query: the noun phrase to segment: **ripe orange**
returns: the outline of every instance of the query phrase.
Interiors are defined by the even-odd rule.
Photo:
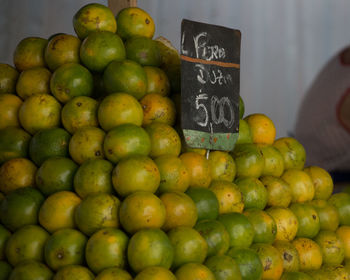
[[[97,231],[102,228],[117,227],[119,226],[119,221],[118,214],[119,210],[120,202],[118,198],[112,195],[104,193],[93,193],[86,197],[77,207],[75,211],[75,222],[80,231],[89,236],[90,236]]]
[[[172,264],[172,268],[175,269],[187,263],[203,263],[207,255],[208,247],[205,239],[195,229],[185,226],[180,226],[172,229],[167,233],[170,241],[174,249],[174,259]]]
[[[80,265],[84,263],[84,252],[87,241],[87,237],[82,233],[77,230],[73,229],[66,228],[55,231],[48,239],[45,244],[44,253],[46,263],[52,270],[56,271],[65,266],[74,264],[75,265]]]
[[[156,66],[154,67],[160,66],[161,60],[160,54],[157,43],[153,40],[144,36],[132,36],[126,40],[125,45],[126,55],[127,59],[132,60],[144,66]]]
[[[165,222],[166,216],[166,211],[165,207],[163,203],[157,196],[150,192],[139,191],[131,194],[126,197],[122,202],[120,206],[119,212],[120,222],[124,230],[129,233],[132,234],[142,229],[149,228],[161,228]]]
[[[38,217],[40,225],[44,227],[48,232],[52,233],[60,229],[67,228],[75,228],[74,213],[76,207],[80,204],[81,200],[75,193],[67,191],[61,191],[53,194],[48,197],[41,206]]]
[[[87,126],[79,129],[74,133],[70,140],[69,145],[69,153],[71,157],[76,163],[81,164],[88,160],[93,159],[104,159],[103,144],[105,136],[105,132],[101,129],[96,127]]]
[[[305,172],[300,170],[294,169],[287,169],[281,177],[282,179],[288,183],[292,192],[292,202],[303,202],[310,201],[314,198],[315,190],[313,183],[309,175]]]
[[[300,260],[299,255],[297,250],[292,243],[288,241],[276,240],[273,244],[273,245],[280,253],[281,257],[283,261],[283,268],[285,272],[292,272],[299,271],[300,265]]]
[[[276,140],[273,144],[273,146],[279,150],[284,160],[284,164],[285,170],[293,168],[301,170],[304,166],[306,158],[306,153],[304,148],[301,143],[297,140],[291,137],[284,137]]]
[[[208,189],[214,193],[219,203],[219,213],[221,214],[225,213],[236,212],[241,213],[244,207],[243,198],[239,188],[236,184],[226,181],[222,181],[216,180],[211,183]]]
[[[0,191],[6,194],[20,188],[29,187],[35,187],[35,176],[37,169],[33,162],[25,158],[15,158],[5,162],[5,163],[1,165],[0,170]]]
[[[185,192],[189,186],[190,180],[189,173],[183,162],[177,157],[172,155],[164,155],[159,157],[154,160],[159,170],[160,174],[160,182],[158,190],[158,193],[162,194],[161,193],[174,191]]]
[[[296,236],[299,237],[314,238],[318,233],[320,229],[320,222],[318,214],[314,207],[309,204],[303,203],[294,203],[290,205],[290,209],[298,219],[298,230]]]
[[[60,124],[60,118],[61,106],[59,102],[51,95],[45,94],[37,94],[29,97],[24,101],[19,110],[19,119],[22,127],[28,132],[33,135],[40,130],[48,128],[58,127]]]
[[[314,185],[315,190],[315,194],[314,198],[317,199],[327,200],[331,195],[333,192],[333,187],[334,187],[332,178],[328,172],[324,169],[316,166],[309,166],[311,167],[304,168],[304,171],[308,173]]]
[[[160,96],[165,96],[169,95],[170,91],[170,84],[169,80],[167,76],[163,70],[157,67],[149,66],[144,66],[144,69],[146,73],[148,83],[147,84],[147,93],[156,93],[162,95]]]
[[[317,212],[320,219],[320,229],[325,230],[329,230],[334,231],[338,228],[339,224],[339,214],[337,208],[333,205],[324,200],[314,200],[308,203],[312,205]]]
[[[288,207],[292,199],[292,192],[290,188],[289,184],[282,179],[277,177],[269,176],[262,176],[264,177],[260,177],[260,180],[264,185],[267,191],[268,198],[267,202],[267,206],[276,207]]]
[[[18,78],[19,74],[17,70],[12,66],[8,64],[2,63],[0,63],[0,93],[2,94],[4,93],[11,94],[15,93],[16,82]]]
[[[220,222],[216,220],[204,220],[197,222],[194,228],[198,231],[207,242],[208,247],[207,258],[215,255],[223,255],[228,251],[230,243],[230,237],[224,225]]]
[[[33,280],[37,279],[48,280],[52,279],[53,275],[52,271],[44,264],[40,262],[32,260],[27,260],[29,261],[24,261],[18,265],[14,268],[9,276],[8,280],[25,280],[23,279],[29,280]]]
[[[14,127],[8,127],[0,130],[0,165],[11,159],[18,158],[23,158],[27,157],[29,144],[31,137],[27,132],[20,128]]]
[[[98,274],[95,279],[98,280],[131,280],[133,279],[129,273],[125,270],[116,267],[113,267],[105,269]]]
[[[180,155],[180,158],[183,163],[188,171],[190,176],[190,186],[195,187],[209,187],[211,180],[210,166],[208,161],[204,156],[194,152],[187,152]]]
[[[44,53],[46,64],[47,62],[48,67],[51,71],[55,71],[59,67],[67,63],[80,63],[79,50],[81,45],[81,41],[75,36],[67,34],[58,34],[51,37],[45,49],[45,55]]]
[[[235,177],[236,173],[236,165],[232,157],[229,153],[220,151],[213,151],[209,153],[209,159],[210,169],[212,180],[223,180],[227,181],[232,182]]]
[[[1,223],[8,229],[14,232],[25,225],[38,224],[38,213],[41,206],[44,201],[44,196],[35,188],[29,187],[15,190],[4,197],[1,203]]]
[[[140,103],[143,109],[143,125],[147,125],[153,122],[159,122],[167,124],[171,126],[174,125],[176,118],[176,110],[174,102],[170,98],[154,93],[149,93],[144,96],[140,101]]]
[[[123,124],[134,124],[138,126],[141,126],[143,119],[143,111],[141,106],[139,102],[132,95],[125,93],[114,93],[105,97],[101,102],[98,109],[98,120],[101,127],[106,131],[108,131],[117,126]]]
[[[117,21],[118,28],[117,33],[124,39],[130,38],[130,37],[139,35],[140,36],[144,36],[149,38],[153,37],[155,30],[155,25],[153,20],[149,14],[145,11],[137,7],[129,7],[120,11],[116,17]]]
[[[260,180],[256,178],[252,177],[248,177],[244,178],[239,178],[235,180],[235,183],[242,194],[245,209],[254,208],[260,209],[264,209],[267,203],[268,197],[268,195],[266,189]]]
[[[93,31],[100,30],[100,31],[104,30],[109,31],[115,33],[117,30],[117,26],[116,21],[114,15],[110,9],[104,5],[97,3],[92,3],[86,5],[79,9],[76,13],[73,18],[73,26],[76,33],[80,39],[87,37],[89,33]]]
[[[294,245],[298,252],[300,260],[300,270],[303,271],[315,270],[320,269],[320,268],[322,264],[322,255],[321,250],[318,244],[312,240],[308,238],[297,238],[291,243]]]
[[[277,177],[279,177],[283,174],[284,168],[284,163],[283,158],[280,152],[274,146],[265,144],[259,144],[258,146],[262,154],[265,164],[262,172],[262,176],[266,176],[269,175]]]
[[[291,210],[287,208],[277,207],[271,207],[266,210],[266,211],[274,220],[276,222],[277,230],[276,236],[276,240],[287,241],[292,241],[295,237],[298,230],[298,220],[297,218]]]
[[[65,104],[62,110],[61,115],[62,125],[69,133],[73,134],[80,128],[87,126],[98,127],[98,122],[97,115],[98,103],[97,101],[87,96],[79,96],[73,98]]]
[[[36,94],[50,94],[50,84],[51,72],[47,68],[41,67],[32,68],[22,71],[17,81],[16,87],[16,91],[19,96],[24,100],[30,96]]]
[[[155,122],[146,126],[145,129],[149,136],[151,141],[151,150],[149,154],[151,158],[155,158],[164,155],[170,155],[179,156],[181,149],[181,140],[178,134],[175,129],[168,125],[164,123],[159,123]]]
[[[260,258],[262,263],[263,268],[263,272],[262,279],[269,279],[273,280],[274,279],[279,280],[283,272],[283,261],[278,250],[271,245],[262,243],[252,244],[251,248],[256,251]]]
[[[134,192],[139,191],[147,191],[155,193],[159,185],[160,181],[160,174],[156,164],[155,164],[153,160],[148,157],[138,155],[140,156],[134,156],[121,160],[118,164],[114,169],[112,175],[112,180],[113,186],[117,193],[122,197],[124,197]]]
[[[22,227],[13,233],[10,237],[7,242],[5,252],[8,261],[13,267],[26,260],[44,261],[44,246],[50,235],[42,228],[36,225],[27,225]]]
[[[184,226],[193,227],[196,223],[198,217],[196,205],[189,195],[179,192],[166,192],[161,195],[160,198],[164,205],[166,210],[166,217],[165,222],[162,228],[165,231],[175,228],[179,226]]]
[[[215,276],[211,270],[204,265],[199,263],[188,263],[183,265],[176,270],[175,275],[178,280],[196,280],[200,279],[201,280],[216,280]]]
[[[348,193],[335,193],[329,198],[328,202],[336,207],[339,213],[339,217],[340,225],[345,225],[350,226],[350,194]]]
[[[118,35],[113,32],[107,31],[93,31],[85,38],[81,45],[80,50],[80,57],[82,62],[90,71],[99,72],[103,72],[103,71],[111,61],[121,61],[125,59],[125,50],[124,45],[122,39]]]
[[[340,226],[336,231],[337,234],[342,241],[343,243],[345,254],[345,259],[348,259],[348,263],[350,259],[350,226]]]
[[[248,124],[250,128],[252,136],[253,143],[266,144],[273,144],[276,134],[276,129],[271,119],[265,115],[256,113],[257,114],[252,114],[245,117],[244,119]]]
[[[163,267],[159,266],[152,266],[154,267],[150,267],[146,268],[136,275],[135,280],[156,280],[160,279],[165,280],[176,280],[176,279],[173,273],[169,270]]]
[[[122,124],[111,129],[106,135],[103,145],[104,153],[107,159],[112,162],[116,163],[123,159],[132,156],[149,156],[151,149],[151,140],[148,133],[141,127],[134,124],[130,124]]]
[[[94,276],[92,272],[87,268],[83,266],[79,265],[67,265],[58,270],[52,279],[53,280],[93,280]]]
[[[18,115],[19,109],[23,103],[21,99],[17,96],[13,94],[7,93],[1,93],[0,96],[0,129],[3,129],[9,127],[19,127],[20,125]],[[1,82],[0,85],[1,87]]]
[[[326,230],[321,230],[318,234],[314,239],[314,240],[319,246],[321,250],[322,254],[322,256],[323,264],[332,265],[340,265],[343,261],[345,256],[345,252],[344,245],[342,241],[338,235],[334,231]]]
[[[16,68],[20,71],[35,67],[45,67],[44,51],[48,42],[46,39],[38,37],[27,37],[20,41],[16,47],[13,58],[14,64]]]
[[[241,275],[239,267],[234,259],[229,256],[223,255],[219,256],[213,256],[209,258],[205,261],[205,265],[212,271],[215,276],[216,280],[242,280]]]
[[[128,245],[127,252],[127,256],[128,262],[133,271],[137,273],[148,267],[155,266],[160,266],[169,269],[173,263],[174,255],[174,250],[172,245],[168,237],[162,230],[158,229],[143,229],[134,234],[131,238]]]
[[[118,229],[112,228],[106,228],[98,231],[91,236],[86,245],[85,252],[85,256],[88,267],[96,274],[107,268],[112,267],[124,268],[126,263],[125,256],[129,239],[127,235],[122,231]]]

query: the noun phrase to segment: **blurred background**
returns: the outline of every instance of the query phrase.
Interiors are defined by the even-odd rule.
[[[181,20],[184,18],[228,27],[241,30],[242,34],[241,67],[241,93],[246,105],[246,114],[261,112],[269,116],[275,123],[277,130],[277,137],[293,135],[297,113],[304,94],[321,68],[330,57],[350,43],[350,1],[346,0],[283,0],[215,0],[138,0],[138,6],[146,10],[154,18],[156,25],[156,36],[166,36],[179,50]],[[0,62],[12,64],[13,51],[20,40],[29,36],[38,36],[46,38],[55,33],[60,32],[74,34],[72,23],[73,16],[79,8],[88,3],[95,2],[107,5],[107,1],[69,0],[0,0]]]

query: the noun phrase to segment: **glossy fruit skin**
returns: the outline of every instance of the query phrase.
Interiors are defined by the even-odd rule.
[[[36,67],[32,68],[22,71],[17,81],[16,87],[16,91],[18,95],[24,100],[30,96],[36,94],[50,94],[49,84],[51,76],[51,72],[47,68],[43,67]]]
[[[263,266],[258,254],[252,249],[248,248],[232,248],[228,251],[227,255],[232,257],[238,265],[241,273],[242,279],[243,280],[253,280],[262,279],[263,271]]]
[[[174,250],[170,241],[168,237],[162,230],[158,229],[145,229],[139,231],[132,236],[129,242],[127,250],[127,254],[128,262],[133,271],[137,273],[146,268],[152,266],[161,266],[168,269],[171,267],[174,257]]]
[[[312,240],[307,238],[297,238],[291,242],[294,245],[298,252],[300,260],[300,271],[304,271],[315,270],[320,269],[320,268],[322,264],[322,255],[321,250],[318,244]]]
[[[91,96],[93,92],[93,78],[91,74],[88,69],[77,63],[68,63],[64,64],[55,70],[50,81],[50,89],[53,95],[62,103],[66,103],[73,98],[79,96]]]
[[[264,186],[260,180],[254,177],[248,177],[244,178],[236,178],[235,183],[238,187],[242,194],[244,203],[244,208],[246,209],[253,208],[264,209],[267,203],[268,197],[267,191],[266,190]]]
[[[13,269],[8,279],[9,280],[33,280],[37,279],[48,280],[52,279],[53,275],[52,271],[45,265],[42,263],[37,261],[31,260],[27,260],[29,261],[24,261],[22,262]]]
[[[113,267],[105,269],[98,274],[95,279],[98,280],[131,280],[133,279],[130,274],[126,271],[122,269],[116,267]]]
[[[83,266],[79,265],[67,265],[58,270],[52,279],[53,280],[93,280],[94,278],[94,274],[87,268]]]
[[[333,205],[324,200],[319,200],[315,199],[315,200],[310,201],[309,204],[312,205],[317,212],[320,220],[320,229],[323,230],[329,230],[334,231],[338,228],[339,224],[339,214],[337,208]]]
[[[345,225],[350,226],[350,194],[346,193],[337,193],[333,195],[329,198],[328,202],[336,207],[339,213],[340,223],[340,225]]]
[[[350,263],[350,226],[340,226],[336,231],[336,232],[338,236],[342,241],[344,246],[345,258],[346,260],[347,258],[349,265]]]
[[[15,93],[16,82],[18,78],[19,74],[17,70],[12,66],[8,64],[2,63],[0,63],[0,93],[3,94],[11,94]]]
[[[61,128],[50,128],[48,129],[41,130],[34,135],[31,140],[29,146],[29,155],[30,157],[36,165],[40,166],[44,161],[50,157],[58,156],[67,157],[68,155],[68,144],[70,140],[71,136],[67,131]]]
[[[218,216],[217,220],[223,224],[229,234],[230,238],[230,247],[240,248],[244,248],[249,247],[252,243],[254,238],[255,232],[253,226],[246,216],[242,214],[238,213],[225,213],[227,214],[222,214]]]
[[[86,261],[88,266],[96,275],[105,269],[114,266],[112,267],[125,268],[126,260],[125,256],[129,239],[127,235],[122,231],[118,229],[112,228],[106,228],[98,231],[91,236],[86,245],[85,253]]]
[[[28,37],[21,40],[16,47],[14,52],[13,61],[16,68],[20,71],[35,67],[45,67],[44,52],[48,41],[46,39],[38,37]]]
[[[113,163],[117,163],[124,158],[127,158],[131,156],[149,156],[151,149],[151,140],[148,133],[141,127],[134,124],[122,124],[110,130],[106,135],[103,145],[104,153],[107,159]]]
[[[125,93],[116,93],[110,94],[103,99],[99,105],[98,110],[98,120],[102,128],[106,131],[108,131],[120,125],[125,124],[134,124],[138,126],[141,126],[143,119],[143,111],[141,106],[139,102],[132,95]]]
[[[176,279],[173,273],[169,270],[159,266],[155,266],[153,267],[149,267],[143,270],[139,273],[138,273],[134,279],[137,280],[155,280],[159,279],[166,280],[176,280]]]
[[[44,229],[39,226],[35,225],[27,225],[22,227],[11,235],[11,236],[7,242],[5,251],[8,262],[13,266],[15,266],[22,262],[26,260],[44,261],[44,248],[45,244],[49,237],[49,235]]]
[[[206,241],[208,245],[207,257],[218,255],[223,255],[228,251],[230,242],[230,237],[226,229],[220,221],[214,220],[203,220],[196,223],[194,227],[203,237]]]
[[[9,127],[0,130],[0,165],[11,159],[18,158],[23,158],[27,157],[28,153],[28,149],[31,137],[29,133],[24,130],[20,128],[14,127]]]
[[[156,93],[162,95],[160,96],[165,96],[169,95],[170,91],[170,83],[168,78],[165,72],[161,69],[157,67],[149,66],[144,66],[144,69],[146,73],[148,83],[147,84],[147,94],[150,93]]]
[[[273,146],[277,148],[279,150],[283,157],[284,161],[285,170],[293,168],[300,170],[303,169],[305,163],[306,157],[306,153],[304,148],[299,141],[291,137],[284,137],[277,139],[273,144]]]
[[[26,225],[34,225],[38,223],[38,216],[39,210],[41,206],[44,201],[44,197],[37,189],[30,187],[26,188],[22,188],[9,193],[1,203],[1,222],[5,227],[13,232]]]
[[[319,217],[317,212],[311,205],[304,203],[295,203],[291,204],[290,209],[298,219],[298,230],[296,236],[296,237],[300,237],[313,238],[317,235],[320,229],[320,222]]]
[[[334,185],[333,182],[332,178],[328,172],[324,169],[317,166],[310,166],[306,168],[304,168],[304,171],[308,173],[313,182],[315,190],[315,194],[314,198],[317,199],[326,200],[330,197],[333,192]]]
[[[291,242],[287,241],[276,240],[273,244],[273,245],[280,253],[281,257],[283,261],[283,268],[285,272],[290,272],[299,271],[300,267],[300,260],[299,255],[297,250]]]
[[[160,181],[160,174],[157,166],[152,159],[149,158],[149,157],[137,155],[139,156],[133,156],[128,158],[122,159],[114,169],[112,173],[112,180],[113,186],[116,191],[120,197],[124,197],[134,192],[139,191],[147,191],[155,193],[159,185]]]
[[[126,55],[127,59],[132,60],[144,66],[153,66],[158,67],[161,63],[161,59],[160,54],[157,43],[151,39],[143,36],[132,36],[126,40],[125,45]]]
[[[92,3],[86,5],[79,9],[76,13],[73,18],[73,26],[76,33],[80,39],[83,39],[89,35],[93,31],[100,30],[100,31],[104,30],[109,31],[115,33],[117,30],[117,26],[116,21],[112,12],[109,8],[104,5],[97,3]]]
[[[283,180],[283,179],[272,176],[262,176],[264,177],[260,177],[260,180],[264,185],[267,191],[268,198],[267,202],[267,206],[274,207],[288,207],[292,199],[292,192],[288,183]]]
[[[231,258],[231,257],[224,255],[220,256],[215,256],[211,257],[206,260],[205,264],[214,274],[216,279],[219,280],[242,280],[241,275],[239,267],[236,262],[236,261]]]
[[[117,21],[118,28],[117,32],[123,39],[127,39],[133,36],[144,36],[148,38],[152,38],[154,34],[155,29],[155,25],[153,20],[149,14],[145,11],[137,7],[129,7],[120,11],[116,17]]]
[[[249,125],[248,124],[245,120],[241,119],[239,121],[239,133],[238,138],[236,142],[236,145],[243,144],[253,143],[252,137]]]
[[[174,249],[174,259],[172,264],[172,268],[175,269],[187,263],[203,263],[207,255],[208,247],[205,239],[201,236],[199,232],[192,228],[184,226],[180,226],[170,230],[167,234],[172,245]]]
[[[202,220],[209,219],[215,220],[219,214],[219,203],[217,198],[214,192],[209,189],[205,188],[196,188],[190,187],[186,192],[187,195],[191,197],[191,198],[194,202],[196,206],[198,217],[197,222],[201,221]]]
[[[283,174],[284,168],[284,161],[282,156],[278,149],[271,145],[263,144],[259,144],[258,147],[259,147],[265,162],[264,167],[262,174],[262,176],[266,176],[270,175],[272,176],[279,177]]]
[[[178,280],[195,280],[199,279],[214,280],[216,279],[214,274],[205,265],[197,263],[187,263],[180,267],[176,270],[175,275]]]
[[[212,151],[209,155],[209,161],[211,173],[212,180],[223,180],[231,182],[234,180],[236,173],[236,165],[232,157],[229,153],[220,151]]]
[[[321,230],[318,234],[314,239],[314,240],[320,247],[322,254],[323,264],[332,265],[339,265],[343,262],[345,255],[345,251],[343,242],[335,232],[327,230]]]
[[[20,125],[19,121],[18,114],[19,109],[22,104],[22,100],[17,96],[13,94],[7,93],[0,93],[0,129],[3,129],[9,127],[19,127]],[[1,83],[0,81],[0,85],[1,87]]]
[[[112,61],[106,68],[103,75],[104,84],[107,92],[109,93],[124,92],[130,94],[139,100],[146,94],[147,86],[147,77],[145,72],[141,65],[133,61],[129,60],[124,60],[120,62],[118,61]]]
[[[84,252],[85,246],[87,242],[87,237],[82,233],[77,230],[65,228],[55,231],[48,239],[45,245],[44,251],[45,261],[52,270],[56,271],[65,266],[74,264],[79,265],[83,264],[84,260]]]

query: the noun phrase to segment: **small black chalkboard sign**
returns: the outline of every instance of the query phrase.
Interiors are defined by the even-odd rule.
[[[239,30],[232,29],[220,26],[197,22],[183,19],[181,29],[181,122],[182,128],[187,145],[193,148],[201,148],[213,150],[223,150],[228,151],[232,150],[238,137],[239,119],[239,92],[240,70],[240,54],[241,34]]]

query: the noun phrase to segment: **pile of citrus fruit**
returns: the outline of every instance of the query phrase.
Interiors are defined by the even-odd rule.
[[[115,17],[107,7],[99,4],[90,4],[77,11],[72,22],[77,35],[56,34],[48,38],[28,37],[19,42],[14,52],[14,67],[0,63],[0,279],[21,280],[71,279],[128,280],[183,280],[334,279],[350,279],[350,194],[334,193],[332,178],[326,170],[316,166],[305,167],[305,150],[297,140],[290,137],[275,139],[276,133],[274,123],[265,114],[252,114],[244,117],[244,103],[241,99],[239,137],[234,150],[229,152],[192,149],[185,145],[179,128],[180,62],[178,53],[165,38],[153,39],[154,22],[146,12],[136,7],[124,9]]]

